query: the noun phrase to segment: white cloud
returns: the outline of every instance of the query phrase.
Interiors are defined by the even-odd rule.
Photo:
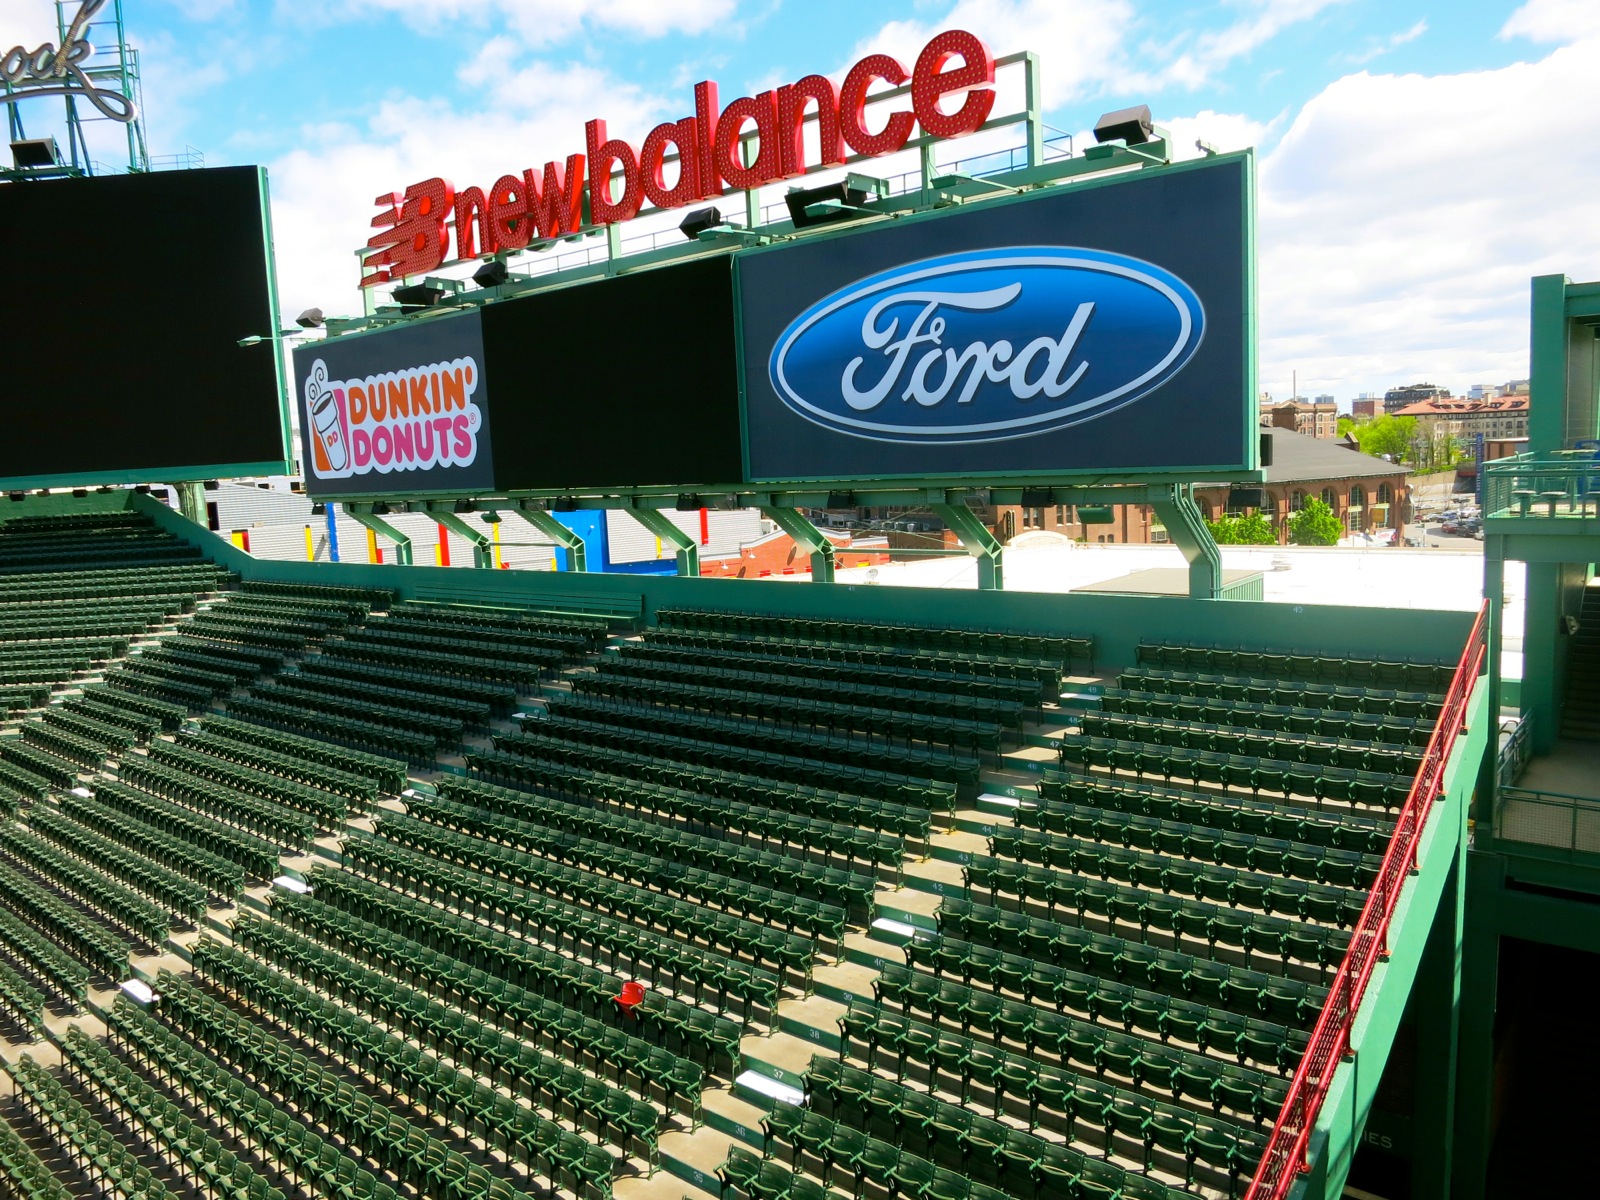
[[[1500,31],[1501,38],[1524,37],[1537,42],[1565,43],[1600,34],[1600,5],[1593,0],[1529,0],[1512,13]]]
[[[1333,83],[1305,106],[1261,167],[1259,235],[1262,387],[1287,393],[1291,371],[1298,368],[1302,390],[1329,391],[1344,397],[1412,377],[1457,386],[1527,376],[1529,277],[1554,271],[1585,279],[1600,276],[1600,230],[1592,220],[1592,197],[1600,186],[1600,159],[1562,150],[1600,140],[1600,42],[1558,49],[1540,62],[1445,76],[1353,74]],[[1529,135],[1552,110],[1569,114],[1559,144]]]
[[[16,45],[24,45],[30,49],[45,41],[56,42],[57,33],[53,6],[42,4],[37,0],[0,0],[0,53]]]
[[[332,15],[349,17],[380,13],[395,13],[414,27],[431,31],[446,25],[508,26],[530,45],[541,46],[559,41],[583,30],[610,30],[651,39],[672,33],[701,34],[734,17],[738,0],[485,0],[433,0],[423,5],[411,0],[344,0],[332,10]]]
[[[1426,19],[1421,19],[1408,29],[1395,33],[1384,39],[1373,39],[1366,50],[1346,56],[1346,60],[1354,65],[1362,65],[1415,40],[1427,32],[1429,27]]]

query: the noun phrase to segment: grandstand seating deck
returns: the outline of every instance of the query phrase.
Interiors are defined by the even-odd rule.
[[[660,609],[652,624],[494,605],[405,600],[386,590],[239,580],[133,513],[0,523],[0,1054],[12,1085],[0,1112],[0,1167],[22,1195],[395,1196],[673,1196],[1158,1197],[1235,1195],[1253,1169],[1372,881],[1450,676],[1439,664],[1151,643],[1131,662],[1107,663],[1090,638]]]

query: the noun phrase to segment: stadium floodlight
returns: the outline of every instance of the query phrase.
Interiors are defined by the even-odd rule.
[[[1022,488],[1020,503],[1023,508],[1042,508],[1051,506],[1055,503],[1053,489],[1046,487],[1041,488]]]
[[[14,167],[19,170],[35,169],[55,167],[62,164],[58,145],[54,137],[14,140],[9,143]]]
[[[481,518],[486,524],[495,525],[501,523],[501,515],[496,511],[491,510],[483,513]]]
[[[314,502],[311,509],[312,516],[325,516],[327,512],[326,504],[323,502]]]
[[[476,505],[474,501],[470,499],[462,499],[455,502],[453,506],[453,512],[457,514],[469,514],[477,511]]]
[[[786,194],[785,201],[792,223],[796,229],[872,215],[873,211],[862,207],[873,193],[882,192],[876,185],[881,182],[870,177],[852,175],[846,181],[809,188],[793,188]]]
[[[479,288],[486,289],[502,286],[509,280],[509,270],[506,263],[502,260],[497,258],[486,262],[475,271],[472,277],[473,281]]]
[[[317,307],[312,307],[304,311],[295,318],[296,325],[303,329],[313,329],[323,327],[325,320],[323,311]]]
[[[687,239],[693,241],[698,240],[702,233],[722,226],[727,226],[727,222],[720,210],[715,205],[690,211],[679,224],[679,230]]]
[[[698,511],[705,506],[699,494],[693,493],[685,493],[678,496],[675,505],[675,510],[680,512],[689,511]]]
[[[1130,146],[1145,143],[1154,135],[1149,105],[1139,105],[1103,114],[1096,123],[1093,133],[1097,143],[1104,143],[1119,140]]]
[[[376,516],[388,515],[391,511],[390,505],[387,502],[379,500],[374,502],[371,507],[371,515]]]
[[[25,491],[11,491],[9,494],[9,499],[14,502],[20,502],[26,499]]]
[[[831,510],[854,508],[856,504],[854,492],[850,490],[837,490],[828,492],[825,508]]]
[[[394,289],[392,299],[404,309],[419,309],[429,307],[437,303],[445,295],[445,288],[427,282],[404,286]]]
[[[569,496],[567,497],[559,497],[552,503],[552,511],[559,512],[568,512],[577,511],[578,504],[575,498]]]
[[[220,489],[220,481],[214,479],[203,481],[203,489],[206,491],[215,491]]]

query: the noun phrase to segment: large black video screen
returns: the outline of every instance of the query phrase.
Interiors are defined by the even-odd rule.
[[[272,341],[241,348],[239,339],[273,333],[264,171],[252,167],[0,183],[0,258],[7,282],[0,290],[0,325],[7,370],[0,453],[0,480],[192,479],[226,465],[282,470],[286,458],[278,370]]]
[[[742,477],[736,346],[730,261],[717,256],[486,305],[481,318],[486,381],[492,395],[494,481],[498,490],[736,484]]]

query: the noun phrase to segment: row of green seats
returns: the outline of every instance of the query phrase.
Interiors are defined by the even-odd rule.
[[[73,1193],[53,1175],[11,1124],[0,1118],[0,1171],[15,1200],[73,1200]]]
[[[255,663],[240,660],[201,648],[208,643],[187,640],[183,635],[163,641],[157,648],[143,650],[137,657],[140,662],[147,663],[157,662],[177,667],[192,667],[210,674],[222,675],[232,679],[235,686],[246,686],[261,674],[261,668]]]
[[[275,1168],[283,1179],[348,1200],[399,1200],[398,1193],[259,1090],[239,1078],[125,997],[120,997],[105,1019],[111,1045],[150,1078],[202,1111],[209,1112],[251,1155]],[[351,1119],[354,1128],[384,1135],[398,1118],[363,1091],[325,1074],[314,1081],[323,1088],[308,1100]],[[406,1131],[396,1127],[395,1133],[402,1138]]]
[[[646,785],[752,804],[764,808],[799,812],[840,823],[857,824],[902,836],[927,838],[931,822],[930,807],[953,811],[954,789],[945,784],[942,789],[911,785],[891,800],[731,770],[680,764],[643,754],[630,754],[524,736],[511,754],[466,751],[467,765],[488,775],[505,775],[532,787],[580,790],[567,780],[580,772],[602,789],[615,782],[619,789],[638,779]],[[584,783],[581,795],[592,794]],[[627,803],[626,792],[615,793]]]
[[[210,893],[231,900],[243,888],[247,876],[266,880],[276,875],[279,851],[275,845],[108,779],[96,782],[93,799],[65,793],[59,800],[60,808],[83,826],[140,853],[198,883]]]
[[[45,999],[44,993],[10,965],[0,960],[0,1015],[15,1030],[21,1030],[30,1039],[36,1031],[42,1030]],[[8,955],[14,951],[7,945],[4,949]],[[0,1170],[5,1165],[0,1161]]]
[[[522,1163],[550,1174],[552,1143],[566,1142],[577,1135],[478,1078],[478,1072],[447,1064],[437,1052],[419,1051],[410,1042],[341,1005],[322,998],[283,973],[208,938],[196,944],[194,958],[197,973],[224,991],[267,1013],[304,1040],[334,1054],[362,1072],[424,1104],[448,1122],[466,1128],[495,1129],[498,1148]],[[571,1090],[555,1094],[555,1103],[539,1106],[547,1112],[563,1105],[570,1124],[591,1129],[603,1144],[615,1145],[625,1151],[640,1150],[654,1164],[660,1113],[642,1099],[574,1069],[569,1074],[558,1067],[556,1083]]]
[[[489,703],[431,694],[425,690],[362,682],[315,670],[312,663],[305,663],[297,670],[280,677],[284,683],[295,683],[312,688],[323,697],[339,697],[345,703],[353,701],[362,708],[405,711],[428,717],[452,722],[469,731],[487,731],[493,712]]]
[[[201,558],[199,548],[175,543],[144,548],[116,549],[98,546],[82,546],[45,551],[8,553],[0,548],[0,575],[10,576],[53,573],[69,570],[84,560],[85,555],[92,555],[93,560],[107,568],[120,566],[134,568],[187,563]]]
[[[136,716],[130,721],[116,722],[64,705],[50,707],[39,715],[46,726],[53,726],[101,746],[111,757],[118,757],[145,738],[140,731],[154,732],[154,724]]]
[[[248,594],[289,597],[331,603],[350,603],[366,605],[369,610],[389,609],[395,598],[393,591],[382,589],[251,580],[242,584],[242,590]]]
[[[85,687],[82,697],[85,703],[101,712],[116,711],[133,713],[157,721],[162,729],[174,732],[187,718],[188,706],[161,700],[156,698],[133,695],[104,684]]]
[[[252,722],[310,738],[318,738],[355,749],[394,755],[417,765],[431,765],[438,752],[438,738],[393,725],[309,710],[302,704],[291,704],[248,696],[229,700],[229,712]]]
[[[213,689],[151,674],[135,672],[125,663],[106,673],[104,683],[111,693],[128,694],[136,698],[146,697],[184,712],[211,705],[217,695]]]
[[[119,766],[119,776],[122,781],[150,794],[172,801],[207,818],[257,836],[294,851],[304,848],[315,835],[319,823],[312,814],[230,787],[225,787],[183,770],[140,758],[133,758]]]
[[[414,621],[425,621],[441,626],[462,626],[512,630],[551,631],[580,634],[593,646],[601,645],[609,638],[610,624],[604,617],[586,617],[534,609],[490,607],[480,605],[452,604],[418,600],[408,600],[391,605],[389,616]]]
[[[1058,929],[1049,944],[1051,958],[1037,960],[1179,997],[1300,1027],[1309,1027],[1319,1012],[1328,989],[1311,982],[1224,963],[1199,955],[1149,945],[1135,939],[1052,922]],[[1024,996],[1029,972],[1022,964],[1035,960],[1007,946],[979,945],[942,934],[930,944],[925,961],[939,963],[970,985],[976,978]]]
[[[363,966],[280,924],[243,913],[233,927],[234,944],[352,1005],[357,1005],[414,1038],[432,1042],[439,1048],[459,1046],[465,1061],[516,1065],[504,1085],[528,1096],[550,1072],[546,1059],[589,1065],[594,1074],[631,1087],[664,1109],[682,1112],[697,1127],[704,1080],[702,1068],[622,1029],[484,975],[476,987],[457,988],[452,970],[427,970],[407,984]]]
[[[1081,1014],[1100,1024],[1119,1024],[1128,1032],[1139,1030],[1168,1044],[1174,1037],[1203,1051],[1234,1055],[1238,1063],[1254,1062],[1284,1074],[1292,1072],[1308,1044],[1307,1032],[1255,1015],[1237,1012],[1145,986],[984,947],[974,947],[950,938],[912,940],[906,947],[907,965],[942,979],[956,979],[969,988],[978,981],[997,993],[1003,988],[1028,1002]]]
[[[1091,907],[1099,894],[1090,887],[1095,881],[1113,881],[1144,891],[1142,921],[1170,920],[1170,909],[1161,900],[1174,894],[1267,914],[1288,914],[1299,920],[1348,928],[1355,924],[1366,901],[1365,892],[1291,879],[1213,863],[1201,863],[1133,850],[1109,847],[1101,843],[1069,839],[1073,844],[1062,847],[1054,865],[1028,864],[993,856],[971,856],[963,871],[968,894],[980,889],[993,898],[1003,893],[1057,910]]]
[[[163,971],[158,981],[163,1016],[195,1043],[272,1090],[314,1112],[317,1123],[379,1158],[402,1182],[424,1194],[483,1200],[525,1196],[390,1109],[373,1105],[360,1121],[357,1112],[334,1107],[321,1097],[340,1095],[340,1076],[316,1063],[281,1039],[207,995],[188,980]],[[576,1190],[594,1189],[594,1195],[609,1196],[611,1157],[602,1152],[603,1162],[590,1166],[587,1155],[550,1165],[550,1179],[564,1175]],[[337,1169],[337,1150],[329,1161],[330,1175]],[[599,1149],[578,1138],[585,1150]]]
[[[348,608],[343,606],[322,605],[314,601],[299,601],[272,599],[239,592],[230,592],[222,595],[207,610],[240,618],[283,619],[294,622],[302,622],[319,628],[322,633],[343,629],[361,616],[353,616]]]
[[[403,887],[412,894],[444,903],[463,915],[497,922],[518,935],[556,950],[569,949],[610,971],[631,970],[640,981],[714,1006],[720,1012],[730,1012],[732,998],[740,999],[745,1019],[757,1003],[771,1013],[776,1007],[780,982],[775,974],[718,952],[714,943],[709,949],[578,904],[568,904],[497,878],[379,841],[346,842],[344,868],[364,879]],[[707,919],[695,922],[691,904],[663,899],[653,903],[639,901],[640,917],[663,920],[680,916],[696,924],[712,925],[710,910],[701,910]],[[719,934],[743,944],[741,922],[729,916]]]
[[[1441,701],[1437,694],[1322,683],[1313,683],[1136,666],[1121,673],[1117,680],[1122,688],[1230,701],[1316,710],[1322,709],[1430,721],[1437,718]]]
[[[815,732],[841,733],[864,732],[889,742],[902,741],[908,749],[917,741],[961,751],[987,751],[997,756],[1002,747],[1003,730],[999,725],[963,717],[942,717],[826,700],[804,700],[763,691],[741,690],[695,683],[633,680],[603,673],[577,676],[572,680],[573,691],[581,695],[594,695],[641,703],[650,703],[670,709],[721,716],[749,716]]]
[[[237,686],[233,676],[185,664],[163,661],[158,657],[141,654],[127,658],[121,665],[121,674],[129,673],[173,682],[199,689],[211,696],[225,696]]]
[[[963,674],[956,670],[956,664],[941,661],[916,665],[881,663],[858,665],[825,662],[721,645],[700,649],[648,634],[645,642],[624,642],[614,651],[623,662],[751,672],[793,680],[830,683],[850,687],[888,687],[969,697],[975,702],[990,701],[1016,705],[1027,711],[1037,710],[1041,699],[1055,700],[1058,686],[1045,696],[1035,681],[1018,681]]]
[[[982,768],[974,755],[925,749],[906,749],[868,742],[848,735],[814,734],[765,722],[697,715],[660,709],[651,706],[567,696],[551,696],[545,704],[550,716],[530,716],[523,724],[547,722],[559,727],[574,723],[624,729],[630,741],[637,741],[639,732],[662,734],[677,744],[704,742],[721,749],[744,749],[781,753],[793,758],[827,761],[849,769],[873,769],[880,763],[889,764],[892,773],[913,778],[947,780],[969,788],[976,787]]]
[[[1262,1155],[1266,1137],[1225,1119],[1141,1095],[1064,1070],[1042,1067],[1002,1052],[991,1057],[976,1046],[952,1064],[965,1097],[973,1077],[993,1091],[997,1111],[1008,1096],[1026,1097],[1031,1115],[1027,1130],[905,1085],[903,1063],[896,1081],[818,1054],[804,1076],[810,1111],[800,1110],[786,1120],[831,1119],[932,1158],[947,1169],[957,1169],[975,1180],[1015,1192],[1019,1183],[1030,1192],[1034,1165],[1059,1145],[1035,1134],[1039,1128],[1066,1134],[1069,1147],[1082,1127],[1100,1132],[1103,1160],[1143,1152],[1143,1171],[1151,1171],[1157,1146],[1183,1163],[1187,1186],[1197,1186],[1197,1161],[1232,1178]],[[887,1039],[901,1042],[899,1018],[883,1013]],[[879,1031],[868,1026],[862,1035],[875,1041]],[[1124,1151],[1118,1139],[1130,1140],[1134,1145]]]
[[[127,888],[151,899],[158,907],[193,921],[202,920],[208,904],[209,890],[190,879],[183,873],[90,828],[59,808],[36,804],[27,814],[28,822],[34,832],[49,839],[66,852],[121,882]]]
[[[65,759],[36,745],[31,744],[19,737],[7,737],[0,740],[0,759],[44,780],[53,788],[63,789],[75,786],[82,769],[80,764]]]
[[[310,814],[323,828],[333,828],[342,823],[348,810],[348,802],[344,796],[261,770],[234,764],[176,743],[159,742],[149,747],[148,758],[151,762],[176,768],[206,780]]]
[[[1138,663],[1194,670],[1206,670],[1272,677],[1405,687],[1440,693],[1448,688],[1455,666],[1434,662],[1371,659],[1292,652],[1282,652],[1141,643],[1136,654]]]
[[[46,703],[50,694],[49,686],[29,685],[19,685],[8,687],[0,687],[0,710],[9,711],[40,706]]]
[[[322,1021],[336,1029],[340,1023],[364,1045],[339,1048],[359,1062],[364,1056],[384,1060],[411,1038],[427,1051],[448,1058],[469,1073],[524,1100],[575,1130],[587,1129],[628,1152],[630,1137],[654,1160],[657,1136],[666,1106],[656,1104],[556,1056],[547,1054],[492,1026],[452,1011],[404,986],[389,986],[374,993],[340,996],[355,1012],[340,1008],[300,985],[299,973],[270,969],[263,963],[208,939],[199,950],[203,972],[237,990],[247,989],[254,1001],[263,1002],[294,1026],[304,1024],[314,1032]],[[370,1031],[373,1017],[387,1030],[387,1050],[371,1046],[372,1034],[348,1022],[358,1013]]]
[[[1084,807],[1266,836],[1304,844],[1351,850],[1380,857],[1385,853],[1394,828],[1392,822],[1369,814],[1311,809],[1287,802],[1277,802],[1259,797],[1187,791],[1103,776],[1046,773],[1038,783],[1039,802],[1018,805],[1013,818],[1018,825],[1060,832],[1063,808]]]
[[[462,722],[422,711],[407,706],[366,701],[356,704],[345,698],[326,693],[316,679],[304,679],[290,675],[256,685],[250,694],[259,701],[302,707],[312,712],[338,718],[351,711],[359,712],[363,720],[432,740],[439,747],[454,747],[462,737]]]
[[[249,746],[258,746],[282,755],[328,767],[351,776],[370,778],[386,793],[397,793],[406,785],[406,766],[391,757],[339,747],[318,739],[284,733],[262,725],[228,716],[212,714],[203,719],[202,731],[210,736]]]
[[[85,964],[67,953],[8,908],[0,908],[0,941],[12,961],[26,970],[45,990],[49,996],[68,1005],[75,1011],[86,996],[90,970]]]
[[[199,635],[215,640],[271,650],[285,654],[298,654],[303,651],[308,640],[318,633],[317,626],[309,624],[299,630],[289,627],[279,618],[250,619],[244,616],[229,616],[225,609],[200,614],[192,618],[186,627]]]
[[[6,788],[6,793],[41,801],[50,791],[53,785],[51,781],[9,759],[0,750],[0,787]],[[8,799],[6,809],[7,817],[16,810],[17,802]]]
[[[743,840],[757,836],[765,842],[796,847],[805,855],[819,851],[839,859],[895,869],[898,883],[906,839],[898,833],[882,833],[876,812],[845,809],[851,823],[639,782],[628,778],[551,766],[541,771],[539,789],[550,795],[582,797],[592,807],[612,805],[637,813],[650,813],[684,821],[691,832],[701,828],[719,837]],[[517,815],[529,793],[456,777],[445,777],[434,785],[441,796]],[[920,836],[927,836],[926,814]]]
[[[509,1014],[520,1022],[533,1019],[525,1014],[527,998],[536,997],[587,1018],[606,1017],[620,1024],[615,1002],[621,986],[607,975],[568,960],[554,973],[529,974],[527,988],[492,955],[480,955],[473,945],[453,936],[436,936],[427,928],[418,932],[438,945],[430,945],[312,897],[280,894],[274,896],[272,913],[297,930],[307,933],[362,962],[411,980],[425,980],[452,996],[470,997],[476,1011]],[[691,1059],[708,1072],[730,1080],[740,1072],[742,1026],[706,1010],[648,991],[629,1026],[681,1057]]]
[[[287,657],[280,651],[210,638],[185,629],[178,638],[167,641],[166,645],[180,644],[185,648],[199,651],[225,661],[253,666],[260,673],[271,673],[282,669]]]
[[[827,788],[952,813],[958,791],[950,780],[929,779],[770,751],[727,747],[708,741],[659,734],[647,739],[620,727],[550,717],[531,732],[493,735],[492,742],[499,755],[468,751],[465,756],[469,764],[476,762],[492,777],[497,774],[512,784],[523,782],[514,765],[518,756],[546,759],[567,751],[586,754],[601,764],[626,764],[637,770],[644,760],[666,760],[672,767],[721,772],[730,779],[739,776],[822,781]]]
[[[992,991],[942,979],[899,964],[887,964],[874,983],[874,993],[880,1008],[892,1003],[908,1017],[925,1016],[932,1026],[959,1025],[963,1036],[972,1037],[974,1028],[986,1034],[1002,1050],[1008,1042],[1024,1048],[1029,1060],[1057,1059],[1064,1065],[1105,1075],[1108,1071],[1137,1085],[1167,1092],[1174,1101],[1186,1096],[1219,1112],[1224,1109],[1247,1116],[1257,1124],[1277,1114],[1288,1092],[1287,1081],[1254,1068],[1219,1061],[1199,1051],[1161,1042],[1154,1034],[1147,1036],[1001,996]]]
[[[426,695],[487,705],[492,716],[507,716],[516,706],[518,692],[514,686],[491,683],[409,667],[392,668],[344,660],[339,645],[329,645],[319,655],[302,661],[297,672],[302,677],[345,679],[359,683],[383,686]]]
[[[365,625],[364,630],[406,635],[420,639],[419,644],[448,649],[453,646],[469,647],[487,645],[500,649],[508,647],[556,650],[570,657],[583,656],[595,647],[595,638],[582,633],[527,627],[513,627],[488,623],[443,623],[403,612],[373,617]]]
[[[1159,777],[1167,783],[1174,778],[1260,792],[1265,791],[1317,801],[1335,800],[1388,810],[1402,808],[1414,783],[1412,776],[1259,758],[1211,750],[1199,750],[1089,735],[1063,737],[1059,754],[1062,763]]]
[[[119,729],[131,735],[135,744],[143,744],[162,730],[161,720],[125,707],[112,705],[106,702],[103,691],[95,691],[69,697],[43,715],[46,720],[73,728],[87,728],[73,724],[68,717],[75,717],[104,729]]]
[[[116,752],[116,748],[108,746],[62,727],[40,721],[29,721],[21,727],[21,741],[25,744],[20,749],[36,749],[69,761],[81,768],[97,769]],[[68,781],[56,778],[57,782],[65,786]],[[36,769],[30,764],[28,769]]]
[[[1381,856],[1292,842],[1286,840],[1062,803],[1051,810],[1053,828],[1047,831],[1015,826],[997,830],[990,842],[993,854],[1042,865],[1055,865],[1057,854],[1074,861],[1084,840],[1165,855],[1349,888],[1369,889],[1381,863]]]
[[[841,908],[869,908],[876,885],[875,877],[676,828],[528,792],[498,796],[504,812],[497,814],[446,799],[417,795],[407,799],[407,811],[417,818],[520,850],[551,845],[553,830],[569,832],[686,865],[696,865],[737,878],[766,881],[768,886],[818,898]],[[380,817],[380,829],[395,823],[386,813]]]
[[[1092,664],[1092,639],[1086,637],[1022,634],[1005,631],[976,630],[915,624],[853,621],[678,609],[657,609],[656,620],[662,627],[742,634],[773,634],[830,641],[907,645],[946,651],[987,653],[1013,657],[1067,661],[1080,654]]]
[[[75,852],[96,855],[87,865],[64,852],[61,845],[75,841],[73,829],[53,827],[57,824],[41,812],[34,823],[62,840],[56,844],[10,825],[0,828],[0,843],[11,856],[112,925],[125,930],[152,946],[159,946],[168,935],[173,907],[153,903],[140,891],[117,882],[111,872],[122,873],[124,866],[117,858],[127,859],[129,873],[143,865],[126,852],[116,857],[95,847],[73,846]],[[204,909],[204,890],[177,876],[174,880],[201,897],[199,908]]]
[[[1039,698],[1052,699],[1059,689],[1062,673],[1060,664],[966,655],[960,656],[910,649],[878,649],[788,641],[781,638],[749,638],[712,635],[651,632],[646,635],[647,644],[679,647],[714,653],[727,650],[742,654],[760,654],[807,663],[920,671],[934,674],[1035,685]]]
[[[1309,964],[1321,977],[1343,960],[1350,938],[1344,931],[1244,910],[1234,906],[1147,892],[1142,889],[1067,875],[1047,919],[1010,909],[947,896],[940,906],[941,919],[958,935],[977,941],[1020,948],[1035,957],[1045,957],[1062,926],[1088,927],[1090,922],[1112,928],[1136,926],[1142,941],[1154,935],[1178,945],[1185,937],[1203,942],[1213,955],[1219,944],[1242,953],[1251,964],[1258,954],[1281,959],[1282,973],[1289,974],[1291,962]]]
[[[890,710],[914,717],[964,718],[1020,732],[1024,721],[1037,713],[1038,706],[1007,700],[976,697],[934,688],[905,688],[866,683],[792,676],[781,673],[702,664],[686,664],[627,654],[625,648],[602,656],[596,666],[601,677],[721,687],[733,691]]]
[[[185,628],[267,632],[298,638],[302,642],[323,637],[344,627],[344,620],[339,614],[316,615],[314,610],[255,609],[245,605],[233,605],[225,597],[197,615]],[[224,640],[246,640],[229,633],[217,635]]]
[[[123,1139],[100,1123],[64,1085],[26,1053],[4,1067],[15,1083],[18,1100],[45,1129],[51,1141],[67,1152],[99,1195],[115,1195],[125,1200],[176,1200],[175,1195],[140,1162],[138,1156],[124,1144]]]
[[[617,914],[654,929],[659,927],[674,935],[704,939],[709,947],[748,957],[757,964],[777,971],[794,970],[809,979],[816,946],[813,936],[776,929],[764,923],[746,920],[732,912],[714,909],[554,861],[530,861],[522,858],[493,860],[484,864],[491,872],[471,867],[460,869],[463,884],[482,891],[470,901],[481,905],[493,897],[499,886],[493,872],[516,863],[523,869],[509,873],[508,887],[532,889],[569,899],[581,907],[575,921],[589,908],[588,919],[598,920],[601,913]],[[355,837],[347,841],[344,862],[353,863],[378,846],[415,868],[441,869],[437,855],[406,850],[390,842]],[[441,844],[424,837],[424,846]],[[497,896],[495,903],[508,904],[509,900]],[[829,933],[843,928],[829,924]]]
[[[543,858],[605,878],[657,889],[653,894],[679,897],[818,937],[841,938],[848,911],[841,905],[716,871],[675,862],[604,841],[549,829],[528,842],[537,847],[537,853],[506,847],[407,818],[386,818],[380,828],[383,836],[511,878],[522,879],[537,871],[537,860]],[[839,871],[845,882],[854,877]]]
[[[1423,746],[1432,738],[1433,723],[1425,718],[1345,711],[1333,708],[1307,708],[1255,703],[1245,700],[1227,700],[1107,687],[1100,693],[1099,704],[1102,711],[1140,717],[1169,717],[1184,721],[1263,729],[1278,733]]]
[[[1143,717],[1088,711],[1079,718],[1084,735],[1144,742],[1149,744],[1215,752],[1315,766],[1335,766],[1358,770],[1414,775],[1422,760],[1422,749],[1347,739],[1273,732],[1245,727],[1217,725],[1152,716]]]
[[[182,731],[175,740],[178,745],[231,763],[277,776],[346,798],[361,807],[371,804],[378,796],[378,783],[369,776],[353,774],[316,762],[209,733],[210,723],[206,722],[199,731]]]
[[[282,1193],[184,1112],[181,1108],[139,1076],[107,1047],[76,1026],[69,1028],[61,1042],[63,1066],[90,1096],[119,1119],[119,1124],[137,1129],[142,1140],[164,1149],[184,1175],[193,1180],[207,1194],[247,1200],[285,1200]]]
[[[720,1200],[831,1200],[833,1194],[820,1183],[785,1167],[775,1159],[762,1157],[734,1142],[729,1147],[726,1158],[716,1169]],[[986,1193],[980,1200],[991,1200]],[[963,1200],[973,1200],[970,1195]],[[992,1200],[999,1200],[999,1193]]]
[[[563,664],[572,655],[566,650],[465,637],[455,638],[432,633],[413,633],[402,630],[390,630],[369,624],[347,632],[340,643],[345,649],[362,648],[379,650],[402,662],[437,660],[480,665],[486,678],[494,678],[498,675],[512,680],[535,679]]]
[[[449,654],[438,652],[422,654],[404,648],[358,642],[347,638],[332,648],[329,654],[339,662],[361,664],[374,669],[374,678],[385,674],[405,680],[437,675],[448,681],[495,685],[502,688],[529,689],[537,687],[544,678],[560,668],[559,655],[546,665],[520,664],[495,657]]]

